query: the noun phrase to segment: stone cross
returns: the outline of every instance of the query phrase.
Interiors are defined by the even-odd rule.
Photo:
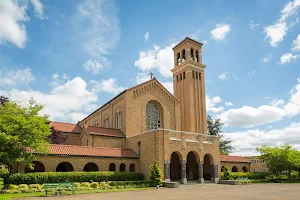
[[[148,73],[150,74],[152,80],[154,74],[152,72]]]

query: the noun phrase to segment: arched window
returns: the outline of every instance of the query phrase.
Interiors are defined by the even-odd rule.
[[[96,119],[95,124],[94,126],[98,127],[99,125],[98,121]]]
[[[180,82],[182,79],[182,74],[180,74]]]
[[[72,164],[68,162],[61,162],[58,166],[57,165],[56,172],[67,172],[72,171],[74,170]]]
[[[121,163],[120,166],[120,172],[125,172],[126,169],[126,165],[123,163]]]
[[[185,72],[183,72],[183,79],[185,79]]]
[[[179,81],[178,75],[176,76],[177,84]]]
[[[196,77],[195,76],[195,72],[193,70],[192,72],[192,78]]]
[[[116,171],[116,167],[115,163],[111,163],[109,166],[109,171]]]
[[[180,53],[177,53],[177,65],[181,64],[180,63]]]
[[[198,62],[199,62],[199,54],[197,50],[196,51],[195,61]]]
[[[87,171],[85,172],[90,171],[99,171],[98,168],[98,167],[95,163],[91,162],[89,163],[87,163],[84,167],[83,171]]]
[[[129,171],[131,172],[135,172],[135,164],[133,163],[131,163],[129,167]]]
[[[147,131],[148,131],[160,128],[161,126],[161,113],[160,106],[155,103],[156,102],[151,101],[147,103],[146,108],[146,123]]]
[[[109,126],[109,119],[107,118],[105,118],[103,123],[103,127],[106,128],[110,127]]]
[[[185,62],[186,58],[185,53],[185,49],[183,49],[182,52],[182,63]]]
[[[44,163],[42,163],[38,161],[34,161],[32,163],[33,165],[33,169],[30,169],[30,168],[26,166],[25,169],[25,173],[40,172],[45,172],[45,168],[43,164]]]
[[[195,50],[191,49],[190,54],[190,60],[194,60],[194,51]]]
[[[116,129],[120,129],[122,126],[122,115],[121,111],[117,111],[116,114]]]

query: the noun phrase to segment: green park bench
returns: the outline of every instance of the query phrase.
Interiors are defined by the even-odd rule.
[[[67,189],[71,189],[73,195],[75,195],[75,183],[73,182],[64,182],[60,183],[48,183],[44,184],[44,189],[47,196],[48,194],[49,189],[53,189],[55,190],[55,194],[57,195],[61,195],[62,194],[62,190]]]
[[[241,184],[245,184],[246,182],[246,184],[250,183],[251,185],[251,180],[245,177],[241,177],[236,179],[237,181],[243,183]]]

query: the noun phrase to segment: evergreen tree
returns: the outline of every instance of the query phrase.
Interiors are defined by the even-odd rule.
[[[162,186],[162,173],[160,168],[156,160],[154,163],[150,165],[150,168],[151,174],[149,178],[153,181],[153,185],[156,186]]]

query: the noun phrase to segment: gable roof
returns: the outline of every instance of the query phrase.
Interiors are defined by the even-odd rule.
[[[81,122],[88,118],[90,116],[97,112],[97,111],[101,109],[112,101],[126,92],[140,86],[148,83],[152,81],[155,81],[156,82],[168,92],[176,101],[181,102],[169,91],[154,77],[154,78],[139,84],[130,88],[126,89],[122,92],[110,100],[99,108],[97,109],[93,112],[80,121]]]
[[[224,155],[220,155],[220,158],[221,162],[239,162],[246,163],[244,162],[248,163],[250,162],[249,160],[244,158],[240,156],[234,156]]]
[[[202,47],[203,44],[195,40],[190,38],[191,37],[186,37],[171,49],[173,49],[173,50],[178,46],[184,42],[184,41],[189,40],[196,43],[201,45]]]
[[[61,155],[76,156],[97,157],[107,157],[126,158],[138,158],[138,155],[131,149],[114,148],[102,147],[81,146],[71,145],[50,144],[48,152],[48,155]]]
[[[73,133],[81,133],[82,131],[81,127],[79,125],[75,124],[61,122],[57,122],[51,121],[49,124],[54,127],[54,129],[62,132]]]
[[[97,135],[113,137],[120,137],[124,138],[126,137],[124,133],[120,130],[119,129],[107,128],[99,127],[89,126],[88,125],[87,130],[90,133],[88,134]]]

